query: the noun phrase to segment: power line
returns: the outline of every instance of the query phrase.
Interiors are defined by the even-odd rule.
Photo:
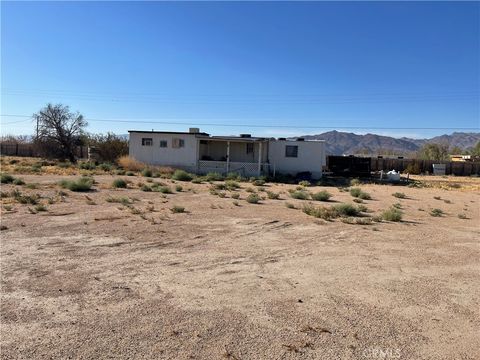
[[[180,125],[201,126],[237,127],[264,128],[287,128],[310,129],[351,129],[374,130],[472,130],[479,131],[480,127],[383,127],[347,126],[313,126],[291,125],[263,125],[257,124],[223,123],[192,122],[180,121],[168,121],[176,119],[109,119],[86,118],[86,121],[91,122],[104,122],[119,123],[142,124]],[[5,114],[0,114],[1,117],[31,117],[31,115]],[[256,121],[273,120],[275,119],[251,119]],[[242,120],[240,119],[221,119],[224,120]],[[178,120],[186,120],[184,119],[177,119]]]

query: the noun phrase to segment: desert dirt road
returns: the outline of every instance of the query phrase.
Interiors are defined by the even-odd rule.
[[[361,185],[374,199],[364,202],[373,215],[399,201],[404,212],[403,221],[356,225],[317,219],[298,210],[305,201],[290,199],[287,190],[295,185],[267,184],[267,188],[281,192],[281,200],[264,200],[259,204],[247,204],[244,182],[237,207],[229,196],[222,198],[209,193],[207,184],[181,183],[184,191],[167,194],[130,189],[109,189],[113,176],[96,176],[95,191],[84,194],[68,191],[62,196],[55,182],[66,177],[24,175],[26,183],[39,183],[38,189],[20,189],[25,193],[36,193],[56,199],[46,210],[33,213],[30,205],[14,204],[9,211],[2,210],[1,255],[1,359],[100,358],[207,359],[480,359],[480,235],[479,192],[459,189],[413,188],[378,185]],[[333,187],[312,187],[310,191],[329,190],[333,202],[352,202],[350,194]],[[106,200],[112,197],[128,197],[133,202],[130,207]],[[442,208],[443,216],[433,217],[429,213],[432,208]],[[175,205],[185,207],[186,213],[174,213],[169,209]],[[407,199],[397,199],[390,195],[396,191],[405,192]],[[15,185],[2,185],[2,192],[11,192]],[[293,204],[297,209],[286,208],[285,202]]]

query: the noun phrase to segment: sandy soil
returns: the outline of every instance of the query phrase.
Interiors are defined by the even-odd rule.
[[[31,190],[16,185],[23,193],[38,193],[55,199],[46,212],[30,213],[27,205],[14,204],[11,211],[2,210],[1,259],[1,358],[64,358],[263,359],[480,359],[479,212],[480,193],[476,191],[367,185],[360,186],[374,197],[364,204],[375,214],[397,202],[401,203],[405,213],[402,223],[381,222],[370,225],[349,225],[339,221],[325,222],[284,206],[287,201],[300,207],[303,201],[290,199],[286,190],[293,185],[269,185],[268,190],[283,191],[282,200],[266,200],[257,205],[245,203],[246,191],[236,207],[232,199],[211,195],[206,184],[182,183],[184,192],[166,195],[144,192],[137,189],[108,189],[112,176],[96,176],[96,190],[87,194],[70,192],[62,198],[55,183],[63,177],[24,175],[24,181],[41,183],[40,188]],[[313,187],[311,191],[329,190],[335,202],[351,202],[351,195],[336,188]],[[133,211],[117,203],[106,202],[107,196],[125,196],[136,198]],[[446,214],[438,218],[429,215],[431,208],[441,208]],[[169,210],[174,205],[184,206],[188,212],[175,214]],[[391,194],[396,191],[407,193],[408,199],[396,199]],[[16,186],[4,184],[1,191],[10,191]],[[465,214],[467,219],[459,219],[457,214]]]

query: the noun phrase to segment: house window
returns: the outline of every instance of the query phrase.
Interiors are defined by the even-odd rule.
[[[252,143],[246,143],[246,154],[252,154],[254,151],[254,144]]]
[[[185,145],[184,139],[174,138],[172,141],[172,147],[175,148],[183,148]]]
[[[151,138],[142,138],[142,146],[152,146],[153,144],[153,139]]]
[[[298,157],[298,146],[287,145],[285,149],[285,157]]]
[[[167,148],[167,140],[160,140],[160,147],[163,148]]]

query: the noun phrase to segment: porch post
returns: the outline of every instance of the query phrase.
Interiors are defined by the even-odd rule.
[[[226,169],[227,175],[230,169],[230,141],[227,141],[227,156],[226,154],[227,160],[226,165]]]
[[[261,176],[261,167],[262,151],[262,142],[259,142],[259,148],[258,165],[258,176]]]

